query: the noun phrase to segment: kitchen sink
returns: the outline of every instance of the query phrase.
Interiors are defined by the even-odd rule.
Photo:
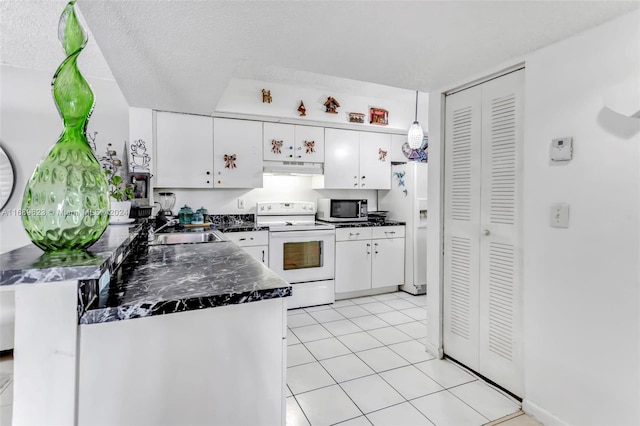
[[[208,231],[206,232],[195,232],[173,233],[159,233],[154,235],[152,240],[149,243],[149,245],[162,245],[181,244],[206,243],[227,241],[218,231]]]

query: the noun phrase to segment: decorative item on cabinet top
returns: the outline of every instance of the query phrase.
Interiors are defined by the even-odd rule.
[[[388,111],[384,109],[371,107],[370,110],[370,124],[382,125],[384,126],[388,125]]]
[[[348,121],[352,123],[364,123],[364,120],[365,114],[361,113],[353,112],[351,112],[347,115],[349,115]]]
[[[304,117],[302,116],[306,116],[306,108],[304,105],[303,101],[301,99],[300,104],[297,110],[299,112],[299,116]]]
[[[337,113],[336,109],[341,106],[340,105],[336,99],[330,96],[329,96],[323,105],[326,107],[326,111],[324,112],[336,114]]]
[[[262,103],[271,103],[272,101],[272,97],[270,91],[271,90],[262,89]]]

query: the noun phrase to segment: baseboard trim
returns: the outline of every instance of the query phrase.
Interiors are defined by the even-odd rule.
[[[529,400],[530,399],[525,398],[522,402],[522,409],[525,413],[534,418],[539,422],[547,426],[569,426],[569,424],[563,421],[559,418]]]
[[[431,344],[430,342],[426,342],[425,344],[427,352],[437,357],[439,359],[443,359],[444,355],[442,348],[438,346]]]

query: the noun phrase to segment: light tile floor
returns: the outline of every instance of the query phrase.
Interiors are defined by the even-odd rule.
[[[498,424],[504,418],[510,426],[522,412],[518,402],[492,387],[452,362],[436,359],[425,351],[426,325],[426,296],[415,296],[402,292],[342,300],[330,305],[288,310],[288,354],[287,425],[405,425],[482,425],[491,422]],[[536,425],[535,421],[525,416],[531,422],[526,425]]]

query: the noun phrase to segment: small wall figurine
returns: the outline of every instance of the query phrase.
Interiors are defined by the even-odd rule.
[[[262,102],[265,103],[271,103],[272,101],[272,97],[270,93],[270,90],[262,89]]]
[[[379,149],[378,153],[379,155],[379,160],[382,161],[386,161],[387,151],[385,151],[380,148]]]
[[[297,110],[299,112],[299,116],[306,116],[306,108],[304,105],[302,100],[301,99],[300,104]]]
[[[353,112],[349,113],[349,122],[356,123],[364,123],[364,120],[365,114],[361,113],[360,113]]]
[[[328,97],[324,104],[326,108],[326,113],[331,113],[335,114],[337,113],[336,109],[341,106],[340,105],[336,99],[332,97]]]

